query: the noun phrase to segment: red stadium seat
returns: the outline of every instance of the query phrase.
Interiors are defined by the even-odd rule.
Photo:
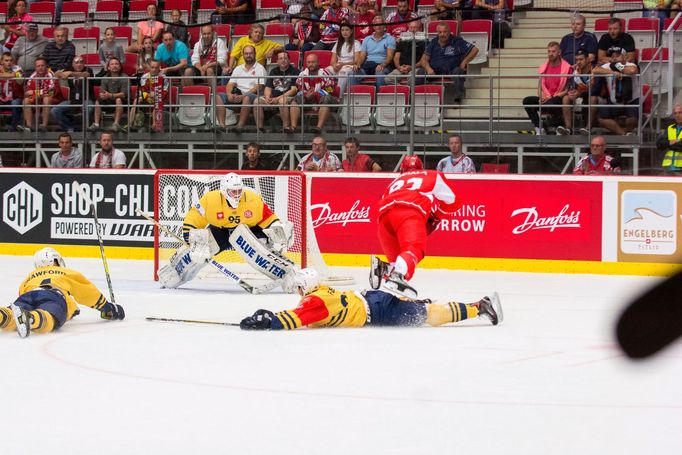
[[[54,24],[55,3],[51,2],[43,1],[45,2],[39,2],[28,4],[28,12],[33,18],[35,22]]]
[[[112,27],[115,35],[116,39],[115,41],[119,43],[125,50],[131,44],[132,40],[132,34],[133,32],[132,27],[125,25],[127,26],[118,26]]]
[[[54,27],[44,27],[42,31],[42,36],[46,38],[51,40],[54,39]]]
[[[667,81],[668,77],[669,55],[669,49],[664,47],[659,49],[657,48],[646,48],[641,50],[641,56],[638,60],[643,72],[642,78],[642,82],[654,87],[659,88],[654,90],[656,94],[667,93],[668,91]]]
[[[509,173],[510,164],[506,163],[482,163],[481,173]]]
[[[265,35],[267,38],[284,46],[287,44],[289,44],[293,35],[293,25],[290,23],[269,23],[265,25]]]
[[[342,124],[356,127],[370,125],[372,122],[372,115],[373,107],[375,102],[376,90],[375,86],[361,85],[353,85],[349,87],[349,99],[347,103],[345,101],[340,113],[340,116]]]
[[[472,43],[477,47],[479,52],[475,58],[469,63],[474,64],[485,63],[487,60],[488,52],[490,51],[492,32],[492,20],[467,20],[462,22],[462,29],[460,33],[460,36],[467,41]]]
[[[164,5],[163,14],[163,19],[168,22],[172,21],[171,17],[172,9],[177,9],[181,11],[181,20],[186,24],[188,24],[191,13],[192,5],[192,0],[166,0]]]
[[[147,6],[151,3],[152,4],[156,4],[156,0],[133,0],[129,2],[129,8],[128,19],[132,22],[136,22],[144,20],[148,17],[146,11]]]
[[[286,8],[282,0],[259,0],[256,9],[257,19],[261,20],[265,20],[276,17],[284,12]]]
[[[380,87],[379,92],[376,96],[376,102],[375,123],[380,126],[395,127],[405,125],[409,103],[410,87],[402,85],[387,85]]]
[[[126,75],[132,76],[137,73],[137,64],[138,54],[134,53],[125,53],[125,62],[121,62],[123,67],[122,70]]]
[[[627,31],[634,39],[636,48],[647,48],[656,47],[658,42],[659,30],[660,23],[658,18],[630,18],[627,22]]]
[[[443,96],[443,85],[420,85],[415,87],[414,96],[414,103],[415,109],[413,113],[413,121],[416,126],[426,127],[440,125],[441,121],[441,111]]]
[[[210,22],[211,15],[215,10],[216,5],[214,0],[200,0],[199,5],[197,11],[197,24],[204,24]]]
[[[93,27],[87,28],[83,27],[79,27],[75,29],[74,28],[72,41],[76,49],[76,55],[79,55],[87,53],[93,53],[97,51],[99,43],[100,30],[99,27]]]

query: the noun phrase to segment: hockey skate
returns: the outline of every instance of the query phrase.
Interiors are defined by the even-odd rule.
[[[479,317],[487,317],[493,325],[497,325],[503,321],[503,313],[498,293],[494,292],[490,295],[485,297],[478,302],[479,313]]]
[[[406,282],[402,274],[395,271],[393,271],[385,278],[384,287],[387,289],[411,299],[417,299],[418,295],[416,290]]]
[[[30,332],[31,317],[29,313],[13,303],[10,306],[16,326],[16,330],[21,338],[25,338],[29,336]]]
[[[383,261],[372,254],[371,259],[371,266],[370,270],[369,279],[370,287],[375,290],[379,288],[381,284],[382,280],[387,273],[389,264]]]

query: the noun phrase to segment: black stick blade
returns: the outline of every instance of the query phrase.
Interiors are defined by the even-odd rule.
[[[648,291],[630,304],[624,311],[618,321],[616,329],[616,337],[624,352],[633,359],[640,359],[648,357],[656,353],[670,344],[682,335],[682,270]]]

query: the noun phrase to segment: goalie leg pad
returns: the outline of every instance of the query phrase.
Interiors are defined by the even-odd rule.
[[[206,264],[206,260],[201,257],[197,260],[189,246],[183,246],[174,254],[169,263],[158,271],[159,281],[162,287],[169,288],[176,288],[193,279]]]
[[[294,275],[296,270],[295,264],[287,258],[280,255],[266,248],[251,231],[246,225],[239,224],[234,230],[230,236],[229,242],[233,247],[248,264],[256,270],[274,280],[284,279],[286,275],[290,274]]]

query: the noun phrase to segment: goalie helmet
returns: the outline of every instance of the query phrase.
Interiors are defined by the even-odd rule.
[[[318,272],[314,269],[310,268],[304,268],[297,272],[294,281],[294,287],[298,290],[300,295],[306,295],[318,289],[320,285],[320,280]]]
[[[418,156],[414,155],[407,155],[403,160],[400,167],[402,173],[414,170],[419,170],[423,169],[423,164],[421,160]]]
[[[237,208],[240,200],[243,188],[242,178],[237,173],[228,173],[221,181],[220,188],[228,203],[233,208]]]
[[[65,262],[61,255],[54,249],[50,247],[46,247],[38,251],[34,255],[34,264],[36,268],[51,266],[55,266],[66,267]]]

